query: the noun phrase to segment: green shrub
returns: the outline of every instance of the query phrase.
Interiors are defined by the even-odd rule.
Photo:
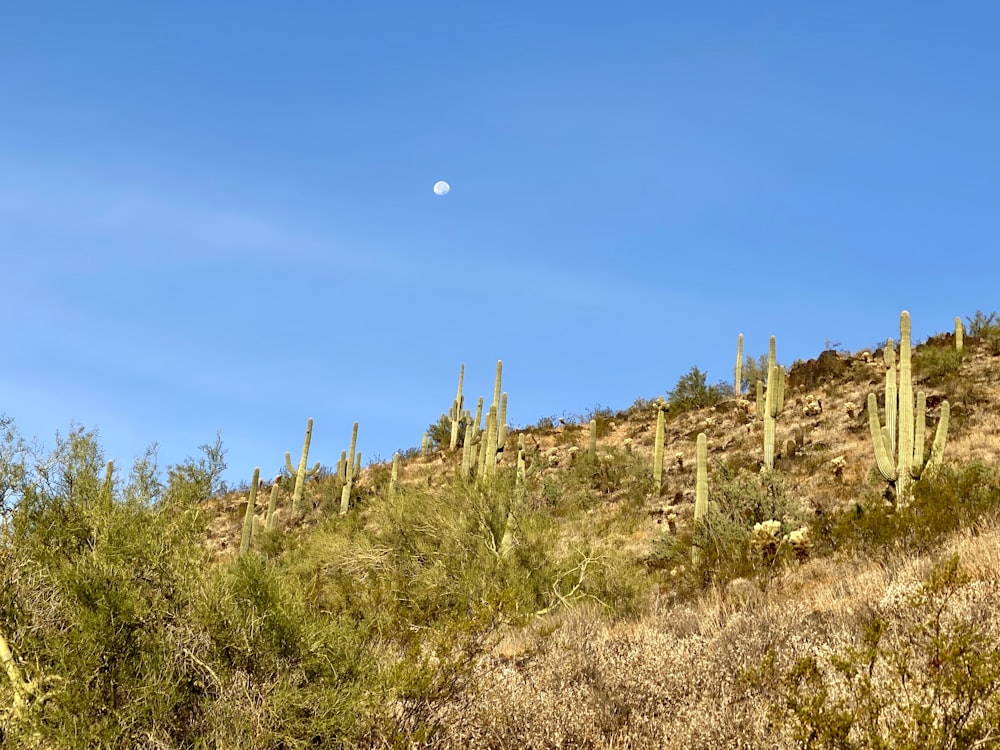
[[[954,605],[970,578],[960,569],[957,555],[940,562],[908,601],[906,610],[894,615],[872,614],[865,624],[859,645],[831,655],[827,664],[812,656],[802,658],[781,675],[782,699],[774,714],[790,727],[799,748],[889,748],[907,750],[992,746],[996,744],[996,728],[1000,720],[1000,649],[987,626],[991,615],[981,611],[963,611]]]
[[[987,314],[980,310],[976,310],[974,316],[967,316],[967,333],[972,336],[988,339],[993,339],[1000,338],[1000,315],[995,311]]]
[[[707,385],[707,375],[701,371],[695,366],[687,373],[679,378],[673,389],[668,393],[668,399],[670,406],[669,414],[673,416],[691,410],[713,405],[725,399],[731,392],[731,386],[725,383],[720,383],[713,385]]]
[[[914,484],[912,500],[902,508],[894,506],[876,494],[868,495],[856,503],[853,510],[840,514],[826,527],[825,542],[835,549],[848,550],[878,559],[890,558],[902,552],[932,552],[946,536],[985,517],[994,517],[1000,507],[1000,472],[995,466],[974,462],[959,466],[944,465],[927,474]]]
[[[963,359],[963,352],[957,351],[953,346],[934,346],[925,344],[917,349],[913,356],[913,368],[917,380],[931,386],[939,384],[946,378],[958,373]]]

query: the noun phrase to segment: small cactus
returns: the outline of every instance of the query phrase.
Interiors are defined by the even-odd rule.
[[[955,321],[955,348],[957,352],[962,353],[964,346],[964,340],[963,336],[964,332],[962,321],[960,317],[956,316]]]
[[[591,419],[589,423],[589,431],[588,454],[592,457],[596,455],[597,437],[597,423],[596,419]]]

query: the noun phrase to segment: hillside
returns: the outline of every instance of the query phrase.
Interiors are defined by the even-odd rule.
[[[0,602],[0,633],[10,641],[19,665],[0,690],[5,747],[93,746],[117,737],[128,747],[327,747],[1000,747],[1000,625],[992,615],[1000,604],[1000,327],[992,316],[966,333],[961,354],[951,332],[913,346],[912,382],[926,396],[926,458],[943,412],[949,415],[943,462],[896,496],[876,468],[866,401],[875,392],[884,421],[886,368],[883,352],[823,352],[815,359],[788,366],[781,409],[775,419],[775,468],[762,469],[765,428],[752,395],[722,396],[694,380],[685,385],[712,405],[681,409],[680,382],[663,413],[663,475],[658,487],[652,479],[659,403],[644,398],[617,414],[598,408],[579,422],[510,429],[494,470],[463,476],[463,449],[443,446],[401,457],[394,484],[389,463],[366,467],[349,488],[350,511],[340,514],[344,482],[338,469],[321,470],[303,484],[298,514],[291,513],[292,472],[279,479],[274,529],[265,529],[271,484],[261,482],[249,551],[240,555],[248,493],[198,496],[196,470],[176,471],[154,506],[130,504],[135,482],[112,489],[93,476],[92,498],[24,495],[41,507],[15,521],[2,546],[8,591]],[[708,509],[695,522],[697,434],[707,436]],[[73,714],[93,717],[99,729],[71,728]],[[128,592],[119,603],[106,590]]]

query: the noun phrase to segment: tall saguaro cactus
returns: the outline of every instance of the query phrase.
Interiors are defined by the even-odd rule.
[[[319,473],[320,463],[316,463],[311,469],[307,469],[308,455],[313,424],[313,418],[308,418],[303,448],[299,464],[297,469],[292,467],[290,453],[286,452],[286,467],[289,473],[295,475],[296,479],[294,487],[291,505],[291,511],[293,518],[299,514],[299,504],[301,500],[305,478]]]
[[[885,360],[887,368],[885,388],[885,415],[886,423],[883,427],[879,421],[876,395],[870,392],[868,399],[869,427],[878,470],[883,477],[895,490],[897,502],[907,502],[912,491],[912,483],[919,479],[926,468],[939,465],[943,459],[951,408],[947,400],[942,402],[940,415],[930,456],[925,459],[926,396],[922,391],[917,393],[915,409],[911,365],[911,325],[909,313],[904,310],[900,316],[900,330],[898,380],[892,340],[886,344]]]
[[[460,425],[463,414],[464,400],[462,391],[464,376],[464,362],[460,368],[460,373],[457,392],[451,411],[451,426],[450,449],[455,450],[458,444]]]
[[[239,554],[243,556],[249,549],[252,536],[256,497],[258,487],[260,470],[259,467],[255,467],[249,493],[249,496],[245,513]]]
[[[350,495],[353,486],[353,482],[360,471],[361,454],[355,452],[358,430],[358,421],[353,424],[350,448],[347,454],[344,469],[344,476],[341,477],[343,482],[341,501],[340,514],[345,515],[349,509]]]
[[[696,527],[703,522],[708,510],[707,448],[707,438],[704,432],[698,434],[696,441],[696,490],[694,514],[694,523]],[[701,562],[701,550],[696,546],[692,545],[692,564],[697,565]]]
[[[742,379],[743,353],[743,335],[741,332],[738,336],[738,341],[737,354],[735,368],[735,378],[734,393],[736,397],[740,397],[742,394],[742,387],[741,383]]]
[[[964,330],[961,318],[956,315],[955,322],[955,347],[957,352],[962,353],[964,346],[964,340],[963,338]]]
[[[654,447],[654,463],[653,468],[654,492],[658,494],[661,489],[662,480],[665,422],[665,411],[667,407],[666,403],[662,401],[657,401],[657,418]]]
[[[764,464],[767,469],[774,469],[774,452],[777,418],[783,409],[784,400],[785,368],[777,364],[776,356],[775,337],[771,335],[769,347],[768,370],[766,392],[763,382],[757,380],[756,389],[756,406],[758,417],[763,420],[764,430]]]

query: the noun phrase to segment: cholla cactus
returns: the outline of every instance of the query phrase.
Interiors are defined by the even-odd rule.
[[[776,553],[781,540],[780,532],[781,528],[781,522],[773,519],[754,524],[751,534],[751,545],[763,553],[767,556],[773,557]]]
[[[797,559],[801,561],[808,558],[812,547],[812,543],[809,534],[809,528],[804,526],[789,533],[783,538],[791,547]]]

